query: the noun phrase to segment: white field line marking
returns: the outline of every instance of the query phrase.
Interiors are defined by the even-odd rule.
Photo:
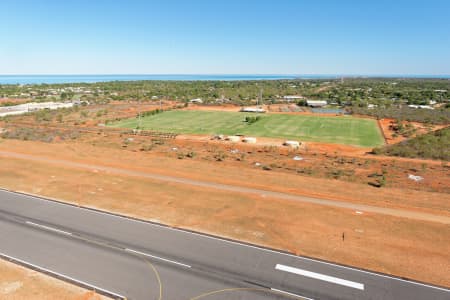
[[[364,284],[359,283],[339,278],[331,276],[313,272],[288,266],[280,264],[277,264],[275,268],[275,269],[299,275],[328,282],[345,286],[361,290],[364,290]]]
[[[47,226],[43,225],[42,225],[28,221],[26,221],[26,225],[27,224],[37,227],[42,228],[47,230],[56,232],[67,235],[72,235],[72,233],[68,232],[62,230]]]
[[[334,263],[317,260],[312,258],[302,257],[274,250],[268,249],[253,245],[250,245],[234,241],[219,238],[176,228],[165,225],[153,223],[144,220],[140,220],[129,217],[119,215],[113,212],[106,212],[99,211],[97,208],[77,207],[81,210],[106,216],[118,218],[124,220],[161,228],[171,231],[175,231],[202,237],[245,247],[251,248],[262,251],[281,255],[298,259],[326,265],[371,275],[374,276],[385,278],[425,287],[444,291],[450,293],[450,289],[448,289],[426,284],[399,278],[354,268],[335,264]],[[53,199],[53,200],[44,198],[37,195],[32,195],[25,192],[19,192],[20,194],[16,192],[8,190],[2,188],[1,191],[8,192],[16,195],[27,196],[39,201],[43,201],[63,206],[76,208],[76,206],[70,203],[66,203],[62,200]]]
[[[271,288],[272,291],[280,293],[285,294],[296,297],[301,298],[307,300],[314,300],[314,299],[303,296],[296,294],[281,290],[273,288]]]
[[[70,277],[65,275],[45,268],[25,261],[0,252],[0,256],[2,256],[25,265],[39,270],[42,272],[52,274],[65,279],[91,288],[94,290],[102,291],[103,292],[114,296],[122,299],[126,299],[126,297],[117,293],[107,290],[86,282]]]
[[[186,264],[181,263],[176,261],[171,260],[160,257],[146,253],[131,249],[127,248],[124,250],[130,252],[137,254],[150,257],[156,259],[171,263],[179,265],[187,268],[191,268],[191,266]]]

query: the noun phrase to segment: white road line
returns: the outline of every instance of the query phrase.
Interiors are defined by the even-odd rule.
[[[42,272],[54,275],[79,284],[85,286],[89,287],[94,290],[100,291],[104,293],[109,294],[122,299],[126,299],[126,297],[117,293],[108,290],[80,280],[74,278],[54,271],[48,269],[31,263],[25,261],[0,252],[0,256],[5,257],[13,261],[14,261],[18,262],[24,265],[38,270]]]
[[[312,298],[310,298],[296,294],[281,290],[273,288],[271,288],[272,291],[280,293],[285,294],[296,297],[307,300],[315,300]]]
[[[391,279],[407,283],[426,287],[444,291],[450,292],[450,290],[443,288],[408,280],[363,270],[351,267],[336,264],[329,262],[318,260],[311,258],[303,257],[270,249],[265,248],[254,245],[245,244],[239,242],[194,232],[172,227],[166,225],[154,223],[147,221],[124,216],[118,215],[112,212],[104,212],[99,210],[95,210],[85,207],[80,207],[80,209],[102,215],[109,216],[122,219],[133,222],[144,224],[151,226],[157,227],[171,231],[174,231],[197,236],[236,245],[251,248],[262,251],[281,255],[294,258],[301,260],[304,260],[331,266],[365,274]],[[68,204],[57,202],[51,200],[43,199],[44,201],[48,201],[52,203],[56,203],[62,205],[68,206]],[[40,198],[36,198],[39,200]]]
[[[171,263],[182,266],[187,268],[191,268],[191,266],[186,264],[181,263],[176,261],[171,260],[157,256],[146,253],[139,251],[127,248],[124,250],[130,252],[137,254],[150,257],[156,259]]]
[[[324,281],[345,286],[361,290],[364,290],[364,284],[359,283],[339,278],[331,276],[313,272],[305,270],[284,265],[280,264],[277,264],[275,268],[275,269],[307,277]]]
[[[28,221],[26,221],[26,225],[27,224],[37,227],[42,228],[47,230],[56,232],[67,235],[72,235],[72,233],[68,232],[62,230],[47,226],[43,225],[42,225]]]
[[[105,216],[113,217],[129,221],[148,225],[149,226],[159,227],[165,229],[184,233],[202,237],[245,247],[256,249],[262,251],[273,253],[302,260],[304,260],[331,266],[334,267],[362,273],[374,276],[386,278],[411,284],[444,291],[450,293],[450,289],[443,288],[431,285],[403,279],[396,277],[381,274],[346,266],[336,264],[311,258],[297,256],[292,254],[282,252],[261,247],[255,245],[251,245],[229,240],[193,232],[181,229],[171,227],[166,225],[153,223],[147,221],[119,215],[113,212],[106,212],[101,211],[96,208],[82,207],[78,207],[79,209]],[[17,195],[27,196],[34,199],[51,203],[63,206],[76,207],[76,206],[70,203],[66,203],[62,200],[44,198],[37,195],[32,195],[28,193],[19,191],[17,192],[1,188],[2,191],[8,192]]]

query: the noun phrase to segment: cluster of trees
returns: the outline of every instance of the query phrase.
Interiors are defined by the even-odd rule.
[[[245,123],[246,121],[249,125],[254,123],[260,120],[261,118],[261,116],[246,116],[245,119]]]
[[[136,117],[137,119],[140,115],[142,117],[151,116],[161,113],[165,110],[162,109],[155,109],[157,110],[153,110],[142,112],[137,114]]]
[[[81,134],[76,130],[55,130],[34,128],[20,127],[19,128],[15,128],[7,130],[7,131],[2,133],[1,137],[5,139],[13,139],[34,141],[51,142],[57,137],[62,140],[69,139],[77,139]]]
[[[400,103],[422,105],[428,105],[430,100],[441,102],[450,97],[450,81],[446,79],[415,79],[411,78],[407,79],[381,78],[348,78],[334,85],[327,89],[319,89],[310,94],[305,94],[306,96],[324,99],[330,99],[342,105],[346,104],[353,106],[367,106],[368,103],[377,104],[383,106],[388,106],[396,103]]]
[[[388,118],[392,119],[425,123],[434,124],[450,124],[450,109],[446,108],[436,109],[432,110],[428,109],[418,109],[406,107],[396,107],[380,108],[380,107],[372,109],[357,107],[352,107],[351,112],[355,114],[366,115],[375,117],[378,119]]]
[[[250,101],[259,98],[260,90],[263,89],[262,100],[267,103],[271,102],[275,99],[284,95],[295,95],[300,94],[312,88],[312,83],[300,80],[260,80],[256,81],[145,81],[123,82],[115,82],[101,83],[100,88],[112,94],[111,99],[116,100],[123,100],[131,98],[146,100],[151,100],[156,97],[158,98],[179,100],[183,102],[196,98],[200,98],[206,103],[215,103],[217,99],[241,105],[248,104]]]
[[[450,127],[446,127],[446,128],[422,135],[416,137],[396,144],[373,149],[373,153],[394,156],[417,158],[436,159],[446,161],[450,161]]]
[[[60,95],[60,100],[71,100],[75,95],[75,93],[71,91],[67,91],[69,92],[62,92]]]
[[[119,81],[92,83],[28,85],[0,85],[0,97],[29,91],[31,89],[41,91],[48,89],[59,89],[69,87],[81,87],[94,91],[102,90],[101,94],[94,93],[81,96],[82,100],[86,100],[98,103],[104,103],[110,100],[126,100],[159,101],[159,99],[168,99],[186,102],[191,99],[200,98],[207,104],[226,101],[239,105],[247,105],[259,97],[261,89],[263,91],[262,95],[264,103],[272,103],[276,102],[286,95],[301,95],[308,98],[326,100],[330,103],[355,107],[366,107],[368,103],[375,104],[381,107],[388,107],[400,104],[410,104],[427,105],[430,101],[443,102],[450,98],[450,79],[416,79],[386,78],[345,78],[344,80],[338,79],[300,79],[278,80],[220,81]],[[65,92],[60,95],[60,99],[70,99],[74,96],[72,92]]]
[[[258,98],[261,88],[263,91],[263,101],[267,103],[285,95],[294,95],[306,93],[310,90],[316,89],[330,82],[319,80],[301,80],[264,80],[242,81],[125,81],[120,81],[93,83],[29,85],[24,86],[14,85],[0,85],[0,97],[29,91],[30,88],[34,90],[59,89],[69,87],[83,87],[94,91],[98,89],[103,91],[103,94],[82,95],[84,99],[97,102],[107,99],[116,100],[129,100],[134,99],[149,100],[170,99],[182,101],[186,101],[196,98],[201,98],[204,102],[209,103],[215,102],[218,99],[244,105],[250,101]],[[61,93],[61,99],[69,99],[74,96],[69,92]]]
[[[45,109],[27,113],[27,115],[33,115],[35,119],[35,121],[39,123],[42,122],[49,122],[54,121],[55,117],[58,122],[62,122],[63,118],[63,116],[68,115],[74,112],[78,112],[80,110],[79,106],[72,106],[74,107],[66,108],[62,108],[57,110],[53,110]],[[86,114],[88,112],[82,111],[81,112],[82,114]],[[84,116],[82,117],[86,117],[88,116]]]
[[[23,87],[19,85],[9,85],[11,84],[5,85],[1,85],[0,83],[0,98],[3,98],[9,96],[7,95],[19,94],[24,91]]]

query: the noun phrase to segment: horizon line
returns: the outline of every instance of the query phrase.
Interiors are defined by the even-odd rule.
[[[378,73],[47,73],[26,73],[20,74],[16,73],[14,74],[0,74],[0,76],[181,76],[179,75],[186,76],[331,76],[340,77],[344,76],[355,77],[377,77],[414,76],[416,77],[421,76],[430,77],[434,76],[439,77],[444,76],[449,78],[450,74],[429,74],[407,73],[402,74],[400,73],[390,73],[386,74]]]

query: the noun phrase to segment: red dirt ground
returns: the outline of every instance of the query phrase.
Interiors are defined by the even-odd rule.
[[[11,98],[13,99],[9,98],[0,98],[0,104],[7,103],[14,103],[19,104],[27,102],[31,102],[33,100],[29,99],[25,99]]]
[[[25,154],[46,159],[42,161],[0,157],[0,182],[3,187],[54,197],[81,204],[131,215],[155,221],[286,250],[293,252],[438,284],[450,286],[449,266],[450,240],[450,227],[446,224],[371,213],[358,214],[348,209],[328,207],[233,191],[221,191],[216,189],[155,180],[138,176],[129,172],[140,172],[176,176],[189,179],[327,199],[334,201],[362,204],[405,211],[426,213],[442,217],[450,217],[450,169],[445,162],[375,156],[368,154],[369,149],[319,143],[309,143],[297,150],[280,146],[281,139],[260,139],[261,144],[253,145],[210,140],[208,136],[181,135],[176,140],[161,140],[149,137],[124,135],[113,131],[82,134],[74,140],[56,140],[52,143],[0,139],[0,151]],[[136,115],[137,103],[87,107],[93,117],[98,109],[108,109],[108,115],[94,121]],[[78,128],[72,124],[81,117],[78,112],[64,118],[65,124],[49,123],[71,130]],[[369,186],[383,174],[386,178],[386,186],[379,188]],[[118,174],[96,170],[97,165],[125,170]],[[75,167],[67,162],[78,162],[92,166],[91,170]],[[424,176],[424,181],[414,182],[407,178],[409,174]],[[343,231],[350,236],[343,244],[340,238]],[[294,161],[294,156],[300,156],[304,160]],[[159,108],[149,105],[149,109]]]
[[[0,299],[7,300],[49,299],[62,300],[103,300],[110,299],[90,291],[87,291],[83,289],[43,274],[14,264],[10,262],[0,259]]]
[[[409,138],[401,135],[394,137],[395,130],[394,132],[391,127],[395,123],[395,119],[382,119],[378,121],[380,126],[388,144],[396,144]],[[431,131],[442,129],[448,125],[431,125],[428,128],[423,124],[416,122],[410,122],[404,121],[403,124],[411,124],[417,131],[414,136],[427,133],[431,130]]]
[[[241,162],[225,161],[219,162],[203,159],[178,159],[172,150],[164,148],[176,146],[180,149],[184,143],[164,145],[149,152],[139,152],[77,142],[42,143],[5,140],[0,143],[0,151],[31,154],[35,156],[48,158],[50,163],[0,157],[0,181],[3,187],[64,199],[81,204],[114,211],[168,224],[237,239],[311,256],[444,285],[450,285],[448,274],[450,246],[450,227],[445,224],[427,222],[372,213],[357,214],[353,211],[236,192],[231,192],[160,181],[125,174],[121,175],[96,170],[95,165],[104,165],[126,170],[132,170],[249,187],[358,203],[450,216],[450,197],[446,194],[407,189],[391,188],[376,189],[366,185],[338,180],[307,177],[275,170],[269,172],[249,167],[242,167]],[[72,162],[81,162],[93,165],[90,171],[72,167],[57,159]],[[343,231],[349,236],[344,245],[340,239]],[[128,192],[125,198],[123,186]]]

